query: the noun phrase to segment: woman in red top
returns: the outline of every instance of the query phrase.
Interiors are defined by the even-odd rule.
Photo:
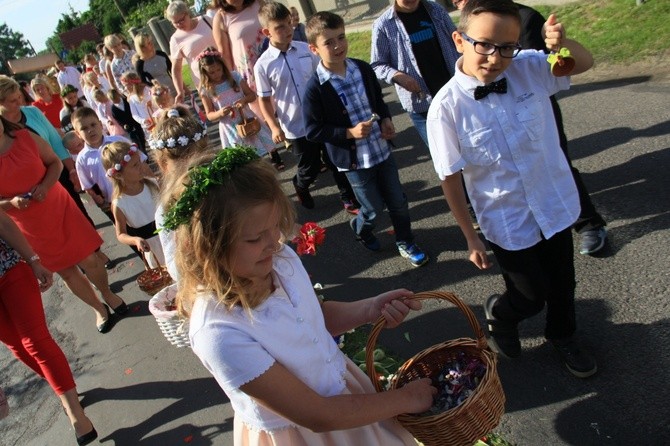
[[[32,105],[39,108],[53,126],[58,130],[60,129],[60,111],[63,107],[63,104],[59,94],[53,93],[49,85],[48,81],[41,77],[36,77],[31,82],[31,87],[36,98]]]

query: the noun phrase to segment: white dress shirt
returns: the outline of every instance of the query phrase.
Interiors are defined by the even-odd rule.
[[[557,130],[549,97],[560,90],[569,88],[569,78],[551,76],[545,53],[529,50],[521,52],[497,79],[507,78],[508,90],[505,94],[492,93],[480,100],[474,100],[473,92],[482,82],[462,72],[462,58],[457,61],[455,76],[438,92],[429,109],[427,120],[429,147],[436,171],[441,179],[462,170],[468,194],[485,238],[507,250],[518,250],[530,247],[539,242],[542,236],[549,238],[573,224],[579,215],[580,207],[575,183],[565,157],[561,150]]]
[[[307,82],[313,76],[320,59],[310,51],[308,45],[303,42],[292,42],[285,53],[270,44],[267,49],[259,58],[254,67],[257,95],[262,97],[274,96],[275,109],[281,127],[288,139],[297,139],[305,136],[306,132],[302,112],[302,102]]]

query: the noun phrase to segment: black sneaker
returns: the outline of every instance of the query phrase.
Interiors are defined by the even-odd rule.
[[[521,352],[521,347],[518,333],[517,324],[508,322],[501,321],[494,316],[492,312],[494,305],[501,296],[495,293],[488,298],[484,306],[485,313],[487,320],[488,328],[490,336],[488,340],[489,347],[495,352],[507,358],[515,358],[519,356]]]
[[[293,178],[293,183],[298,199],[303,207],[309,209],[313,209],[315,205],[313,198],[310,193],[308,189],[298,186],[296,182],[296,177]]]
[[[378,251],[382,248],[378,240],[374,234],[368,234],[367,236],[363,237],[357,233],[357,228],[356,224],[357,218],[350,219],[350,227],[354,232],[356,236],[356,240],[367,249],[371,251]]]
[[[580,237],[581,239],[579,252],[583,255],[591,255],[596,253],[604,247],[607,237],[607,232],[605,227],[580,232]]]
[[[597,364],[595,358],[580,347],[575,340],[572,338],[549,340],[560,356],[566,367],[574,376],[581,378],[586,378],[594,375],[597,371]]]

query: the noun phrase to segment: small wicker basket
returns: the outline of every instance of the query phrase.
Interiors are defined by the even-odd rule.
[[[173,284],[164,288],[153,296],[149,301],[149,310],[154,316],[161,331],[170,343],[178,347],[190,347],[190,342],[188,334],[189,329],[188,325],[188,321],[179,317],[176,310],[171,310],[167,309],[168,304],[174,301],[177,291],[177,285]]]
[[[403,364],[391,381],[390,388],[396,389],[411,381],[422,378],[435,379],[446,364],[455,358],[460,352],[464,352],[466,356],[478,358],[486,367],[485,375],[472,394],[459,406],[435,415],[402,414],[396,417],[404,427],[426,446],[471,446],[497,426],[504,411],[505,397],[497,372],[497,361],[495,353],[489,350],[484,333],[472,312],[467,305],[452,293],[432,291],[415,294],[411,299],[415,300],[438,299],[450,302],[463,311],[477,339],[461,338],[440,343],[422,351]],[[382,392],[382,386],[375,371],[373,354],[378,336],[385,324],[384,318],[380,318],[371,330],[366,347],[366,360],[367,372],[378,392]]]
[[[160,265],[156,256],[152,251],[151,254],[153,257],[154,261],[158,266],[154,268],[151,268],[146,258],[147,254],[141,251],[141,258],[146,269],[136,279],[138,286],[141,290],[152,296],[165,287],[173,283],[173,281],[165,266]]]

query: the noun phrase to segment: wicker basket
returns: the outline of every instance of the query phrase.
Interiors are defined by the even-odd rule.
[[[390,384],[391,389],[399,388],[410,381],[422,378],[436,379],[444,366],[462,352],[468,356],[478,358],[486,367],[485,375],[472,394],[459,406],[438,414],[424,416],[412,414],[402,414],[396,417],[404,427],[426,446],[451,446],[456,445],[471,446],[497,426],[504,411],[505,397],[497,372],[497,361],[495,353],[488,349],[485,335],[471,310],[457,297],[452,293],[432,291],[415,294],[411,299],[415,300],[436,299],[445,300],[453,304],[464,313],[477,339],[461,338],[440,343],[422,351],[403,364]],[[385,324],[384,318],[380,318],[371,330],[366,347],[366,359],[367,371],[377,391],[381,392],[382,388],[373,364],[373,354],[378,336]]]
[[[177,285],[173,284],[164,288],[153,296],[149,301],[149,310],[154,316],[161,331],[170,343],[178,347],[190,347],[188,321],[179,317],[176,310],[165,309],[169,303],[174,301],[177,291]]]
[[[158,266],[154,268],[151,268],[146,258],[147,253],[141,252],[141,258],[143,261],[145,269],[136,279],[139,288],[143,291],[152,296],[165,287],[173,283],[173,281],[165,266],[160,265],[156,256],[152,251],[151,254],[153,257],[154,261]]]

